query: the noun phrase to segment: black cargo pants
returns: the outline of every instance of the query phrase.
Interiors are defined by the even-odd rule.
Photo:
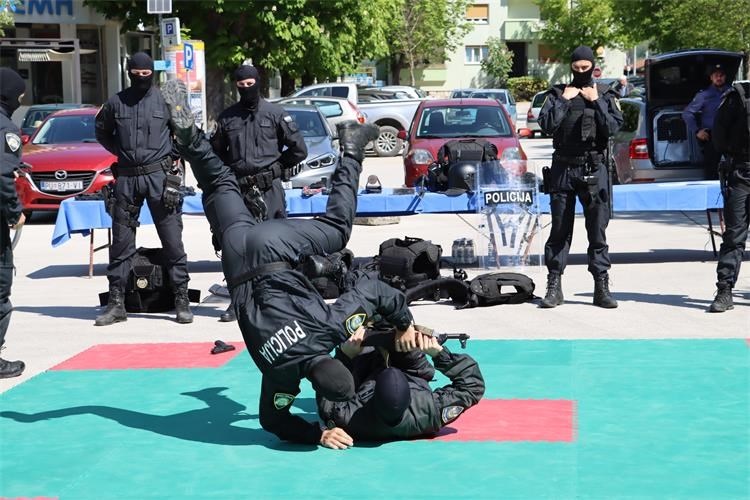
[[[724,209],[725,229],[722,239],[717,267],[717,282],[729,284],[731,288],[736,284],[747,241],[750,222],[750,168],[735,169],[729,175],[728,184],[724,199]]]
[[[4,215],[0,215],[0,346],[3,345],[6,333],[9,326],[12,309],[12,305],[9,298],[11,293],[13,274],[13,255],[10,236],[10,229],[7,221]]]

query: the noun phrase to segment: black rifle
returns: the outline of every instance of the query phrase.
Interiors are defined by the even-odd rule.
[[[382,347],[389,349],[395,349],[394,330],[380,330],[368,329],[362,344],[363,346]],[[444,333],[433,335],[437,340],[438,344],[442,345],[449,340],[459,340],[461,348],[466,348],[467,342],[470,338],[470,335],[463,333]],[[419,333],[425,334],[423,331]]]
[[[718,164],[718,170],[720,190],[724,199],[726,199],[727,194],[728,182],[732,169],[732,161],[724,154]]]
[[[613,150],[614,138],[610,136],[607,143],[606,155],[607,181],[607,192],[609,200],[609,216],[611,220],[614,214],[613,209],[614,202],[613,195],[613,176],[615,175],[616,167],[613,156]]]

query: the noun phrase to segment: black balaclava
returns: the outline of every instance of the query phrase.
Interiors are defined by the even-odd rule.
[[[355,393],[354,382],[352,374],[346,366],[340,361],[327,356],[321,356],[312,362],[308,372],[307,377],[316,393],[331,401],[345,401],[353,397]]]
[[[390,367],[384,370],[377,376],[375,386],[373,398],[373,402],[376,412],[387,425],[393,427],[399,424],[403,418],[404,413],[410,405],[411,396],[408,381],[403,372],[396,368]]]
[[[11,68],[0,68],[0,105],[7,113],[9,117],[20,105],[20,97],[25,93],[25,83],[20,75],[12,69]]]
[[[148,91],[153,84],[154,74],[154,64],[152,58],[147,54],[143,52],[138,52],[129,59],[127,64],[128,76],[133,88],[144,93]],[[137,76],[130,73],[130,69],[147,70],[151,70],[152,74],[147,77]]]
[[[587,46],[580,46],[574,50],[571,56],[571,63],[584,60],[592,62],[591,68],[585,72],[580,72],[572,71],[573,78],[571,84],[572,87],[582,88],[586,86],[590,86],[592,83],[592,76],[595,64],[595,57],[592,49]]]
[[[260,79],[258,71],[254,66],[246,65],[241,65],[234,73],[234,80],[237,82],[251,78],[255,80],[255,84],[250,87],[238,87],[238,91],[240,96],[240,101],[243,105],[252,110],[256,110],[258,105],[260,88]]]

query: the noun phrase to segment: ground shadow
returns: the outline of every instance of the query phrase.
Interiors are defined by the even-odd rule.
[[[36,270],[26,275],[30,279],[40,279],[70,277],[75,277],[88,278],[89,269],[87,264],[66,264],[64,265],[50,265]],[[193,274],[206,273],[222,273],[221,262],[218,260],[210,260],[192,261],[188,262],[188,272]],[[93,268],[93,278],[104,278],[107,274],[107,264],[95,264]]]
[[[15,306],[13,310],[19,312],[31,313],[54,318],[86,320],[94,321],[96,317],[104,311],[104,307],[94,306],[89,307],[81,306]],[[128,318],[144,318],[152,320],[158,320],[175,321],[175,312],[167,312],[165,313],[128,313]],[[224,310],[203,306],[197,308],[195,304],[191,304],[191,309],[195,317],[219,318]]]
[[[235,446],[258,445],[273,449],[295,451],[313,451],[317,445],[303,445],[281,442],[273,435],[261,429],[233,426],[235,422],[258,419],[258,415],[245,413],[246,407],[221,393],[226,387],[213,387],[180,394],[193,397],[205,403],[207,407],[169,415],[156,415],[120,408],[96,405],[80,406],[29,414],[11,411],[0,411],[0,417],[10,419],[22,423],[33,423],[50,419],[89,414],[112,420],[123,426],[184,440],[211,444]]]
[[[634,292],[613,292],[612,295],[618,302],[628,302],[647,303],[702,310],[707,310],[713,299],[708,300],[691,298],[685,295],[653,294]],[[591,297],[593,301],[593,291],[586,293],[579,293],[575,296],[584,297]]]

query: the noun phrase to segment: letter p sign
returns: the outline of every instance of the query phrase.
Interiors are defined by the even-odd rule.
[[[186,70],[190,70],[194,69],[194,52],[192,44],[184,43],[184,49],[183,53],[184,59],[184,65]]]

